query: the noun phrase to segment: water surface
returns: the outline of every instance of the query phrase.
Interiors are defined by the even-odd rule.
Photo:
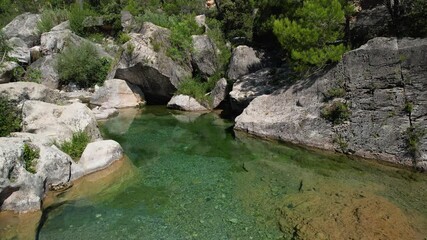
[[[425,175],[397,168],[337,155],[324,153],[234,134],[232,127],[233,123],[222,119],[214,114],[186,114],[169,110],[162,107],[147,107],[139,112],[129,110],[102,125],[104,137],[114,139],[122,145],[133,167],[106,188],[100,190],[95,194],[86,191],[58,206],[50,208],[45,221],[38,235],[39,239],[260,239],[342,239],[346,238],[361,239],[422,239],[427,236],[427,179]],[[89,185],[91,189],[101,186],[102,182]]]

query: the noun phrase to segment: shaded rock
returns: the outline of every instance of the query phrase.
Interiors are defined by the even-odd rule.
[[[260,68],[261,62],[260,58],[257,57],[257,52],[253,48],[243,45],[237,47],[233,50],[232,55],[227,73],[228,79],[235,80],[242,76],[255,71]]]
[[[40,20],[40,14],[25,13],[16,17],[8,24],[2,29],[6,37],[9,38],[16,37],[22,39],[28,47],[32,47],[32,46],[36,45],[39,40],[39,34],[37,29],[37,25]]]
[[[170,100],[180,83],[186,78],[192,76],[192,71],[190,63],[186,64],[181,64],[174,61],[166,55],[166,50],[170,45],[169,40],[170,30],[160,27],[146,21],[141,28],[140,33],[130,33],[131,40],[123,45],[124,52],[121,57],[116,71],[115,78],[122,79],[139,86],[143,91],[147,101],[153,103],[165,103]]]
[[[123,150],[120,145],[120,144],[112,140],[102,140],[104,141],[93,142],[87,145],[78,163],[72,165],[72,178],[73,180],[85,175],[104,169],[110,165],[115,161],[120,160],[123,156]]]
[[[105,108],[120,108],[135,107],[145,103],[144,99],[144,95],[140,89],[140,88],[132,84],[128,83],[124,80],[118,79],[111,79],[104,82],[103,86],[96,90],[91,98],[90,103],[94,105],[102,106]]]
[[[218,62],[218,58],[217,54],[218,50],[212,40],[206,35],[193,35],[192,38],[193,46],[192,59],[192,63],[196,70],[203,76],[210,76],[214,74],[218,69],[219,64]]]
[[[101,106],[101,107],[98,106],[94,108],[93,107],[92,111],[97,121],[98,120],[104,120],[118,115],[119,113],[117,109],[115,108],[109,108]]]
[[[5,83],[9,83],[12,78],[13,74],[13,70],[18,67],[19,67],[19,64],[13,61],[6,61],[8,62],[4,62],[0,63],[0,84]]]
[[[36,171],[38,176],[40,176],[45,179],[46,186],[63,184],[68,182],[70,178],[72,160],[71,157],[60,150],[54,145],[50,146],[40,146],[40,156],[37,162],[37,166]]]
[[[25,100],[36,100],[45,102],[54,103],[58,102],[61,98],[59,91],[51,89],[43,85],[31,82],[14,82],[12,83],[0,84],[0,93],[5,95],[12,101],[17,102],[21,102]]]
[[[279,90],[269,95],[265,95],[255,98],[236,120],[235,128],[241,130],[258,135],[310,146],[353,153],[359,156],[383,160],[406,165],[413,165],[414,160],[408,151],[407,140],[407,129],[413,124],[424,129],[425,123],[426,97],[425,93],[427,70],[427,39],[406,39],[398,40],[394,38],[377,38],[370,41],[358,49],[346,53],[340,63],[326,73],[311,79],[301,80],[295,84]],[[335,102],[332,98],[336,98],[348,106],[350,113],[348,119],[341,124],[332,124],[320,115],[322,110]],[[425,161],[427,136],[420,138],[418,153],[414,161],[421,166]],[[404,109],[409,100],[413,106],[413,113],[409,114]],[[331,96],[336,89],[344,90],[344,96]]]
[[[181,110],[186,111],[207,111],[208,109],[200,104],[197,100],[189,96],[180,94],[182,95],[173,96],[172,99],[168,102],[167,107],[169,108]]]
[[[392,19],[386,6],[382,5],[369,9],[363,10],[357,14],[355,21],[351,22],[350,26],[351,36],[351,41],[355,46],[359,46],[365,43],[370,39],[377,37],[381,37],[390,36],[390,26],[392,26]]]
[[[213,102],[212,103],[212,108],[214,109],[218,107],[226,98],[228,96],[227,81],[225,78],[220,78],[222,79],[218,80],[211,94]]]
[[[52,89],[57,89],[59,86],[59,75],[56,69],[55,65],[57,60],[56,55],[48,55],[39,59],[30,65],[31,68],[39,70],[41,73],[41,84]]]
[[[232,91],[230,93],[230,99],[233,112],[241,113],[245,107],[246,108],[253,99],[261,95],[268,94],[273,92],[281,87],[280,80],[285,77],[286,73],[284,70],[278,70],[269,68],[265,68],[258,71],[254,73],[246,75],[238,79],[233,85]]]
[[[39,134],[54,141],[62,142],[71,139],[73,133],[80,131],[86,132],[90,136],[92,141],[100,138],[101,137],[96,120],[91,110],[85,105],[77,102],[67,106],[60,106],[38,101],[25,101],[22,109],[23,113],[23,132],[27,132]]]
[[[31,57],[30,50],[22,39],[15,37],[12,38],[8,40],[8,45],[13,49],[7,53],[10,58],[14,58],[20,63],[29,64],[31,60]]]

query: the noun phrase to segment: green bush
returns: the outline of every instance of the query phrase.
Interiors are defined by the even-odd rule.
[[[40,22],[38,22],[37,26],[38,32],[42,33],[50,31],[53,27],[59,24],[64,21],[68,20],[69,16],[69,11],[65,9],[47,9],[42,12]]]
[[[24,144],[23,157],[25,165],[25,169],[29,172],[34,174],[35,172],[36,174],[36,170],[35,168],[37,163],[36,161],[40,156],[39,151],[40,153],[39,149],[36,148],[28,145],[29,144]]]
[[[4,137],[9,135],[11,132],[15,132],[20,131],[22,119],[20,111],[15,104],[12,103],[7,97],[0,95],[0,113],[1,111],[0,118],[0,137]]]
[[[70,9],[69,19],[70,25],[71,30],[77,34],[81,36],[85,36],[86,32],[84,31],[84,27],[83,22],[86,18],[87,17],[96,15],[94,12],[89,9],[85,8],[81,9],[77,4],[73,4]]]
[[[209,28],[207,32],[207,34],[210,38],[213,41],[220,52],[218,56],[219,60],[219,64],[220,66],[219,68],[221,72],[225,72],[227,70],[228,66],[231,56],[231,49],[226,45],[226,41],[224,33],[222,31],[222,26],[221,22],[215,19],[209,18],[207,18],[207,24]]]
[[[117,43],[123,44],[129,41],[130,39],[131,41],[131,36],[130,38],[129,34],[125,33],[121,32],[123,33],[120,33],[117,41],[119,42]]]
[[[291,18],[282,18],[274,21],[273,27],[273,31],[281,45],[288,51],[292,59],[297,64],[293,67],[297,71],[302,72],[313,66],[320,67],[329,62],[335,62],[340,60],[343,53],[348,49],[343,43],[336,43],[344,37],[344,31],[346,12],[347,6],[342,6],[338,0],[307,0],[303,2],[303,6],[299,8],[295,11],[295,15]]]
[[[88,134],[84,132],[80,131],[75,133],[74,133],[71,140],[63,142],[59,147],[62,151],[66,153],[74,160],[79,160],[82,154],[86,147],[90,142],[90,138]]]
[[[406,146],[409,153],[410,154],[415,158],[419,151],[419,145],[421,140],[425,135],[427,131],[425,129],[418,126],[410,126],[406,131]]]
[[[346,90],[344,88],[340,87],[335,87],[330,89],[329,89],[325,95],[325,98],[327,101],[331,100],[335,98],[340,98],[345,96],[346,94]]]
[[[254,0],[225,0],[220,3],[221,9],[221,17],[223,24],[223,29],[226,36],[229,40],[242,38],[246,41],[251,41],[253,33],[253,25],[254,19],[253,15],[254,7]]]
[[[321,110],[321,116],[335,125],[344,123],[344,121],[348,120],[351,114],[349,107],[346,103],[340,102],[333,102],[333,103],[326,106]]]
[[[60,82],[62,85],[66,85],[70,83],[74,83],[81,87],[91,87],[97,84],[102,84],[104,81],[108,73],[111,61],[104,57],[100,57],[97,51],[93,45],[89,43],[84,43],[80,46],[70,46],[61,53],[59,54],[56,66],[60,78]]]

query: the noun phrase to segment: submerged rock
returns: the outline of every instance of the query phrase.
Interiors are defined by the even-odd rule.
[[[168,102],[167,107],[170,108],[186,111],[207,111],[208,109],[202,105],[195,99],[189,96],[180,94],[180,95],[175,96]]]

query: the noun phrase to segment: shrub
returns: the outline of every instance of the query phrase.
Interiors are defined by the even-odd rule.
[[[29,172],[32,173],[36,173],[36,168],[35,170],[36,164],[36,158],[37,160],[40,156],[39,153],[40,151],[34,147],[27,145],[29,144],[24,144],[23,157],[25,165],[25,169]]]
[[[340,98],[345,96],[346,92],[346,90],[344,88],[340,87],[336,87],[329,89],[325,95],[325,100],[331,100],[335,98]]]
[[[108,73],[111,61],[106,58],[100,57],[97,51],[93,45],[89,43],[84,43],[79,46],[71,46],[67,48],[59,55],[56,67],[59,74],[61,84],[65,85],[70,83],[74,83],[81,87],[90,87],[96,84],[102,84]]]
[[[344,37],[345,10],[348,6],[342,6],[338,0],[307,0],[303,2],[303,6],[297,9],[294,17],[275,20],[273,26],[273,31],[281,45],[288,51],[292,59],[297,64],[293,67],[296,71],[303,72],[312,66],[321,67],[328,62],[335,62],[340,60],[342,55],[347,49],[345,45],[341,43],[337,43]]]
[[[406,131],[406,146],[409,153],[415,158],[419,151],[419,144],[421,140],[425,135],[427,130],[418,126],[410,126]]]
[[[340,124],[349,119],[351,113],[347,104],[342,102],[333,102],[333,103],[324,107],[321,111],[321,116],[335,125]]]
[[[85,8],[81,9],[77,4],[73,4],[70,9],[69,19],[70,23],[70,27],[72,31],[79,35],[84,36],[85,34],[83,22],[86,18],[87,17],[95,15],[91,10]]]
[[[40,23],[39,21],[37,25],[38,32],[42,33],[50,31],[53,27],[59,24],[64,21],[68,20],[69,16],[69,11],[64,9],[47,9],[47,10],[42,11]]]
[[[9,101],[8,97],[2,96],[0,94],[0,113],[1,111],[0,118],[0,137],[8,136],[11,132],[13,132],[20,131],[21,127],[21,123],[22,121],[20,111],[17,107],[16,105]]]
[[[132,38],[128,35],[130,34],[125,33],[121,32],[123,33],[120,33],[118,39],[118,43],[123,44],[129,41]]]
[[[62,151],[66,153],[74,160],[78,160],[81,156],[86,147],[90,141],[90,138],[88,134],[84,132],[80,131],[75,133],[74,133],[71,140],[63,142],[59,147]]]
[[[207,32],[207,34],[210,38],[213,41],[220,52],[218,56],[219,59],[220,71],[225,72],[228,66],[231,56],[231,49],[226,45],[226,41],[224,33],[222,31],[222,26],[221,22],[215,19],[208,18],[207,20],[207,24],[209,28]]]

